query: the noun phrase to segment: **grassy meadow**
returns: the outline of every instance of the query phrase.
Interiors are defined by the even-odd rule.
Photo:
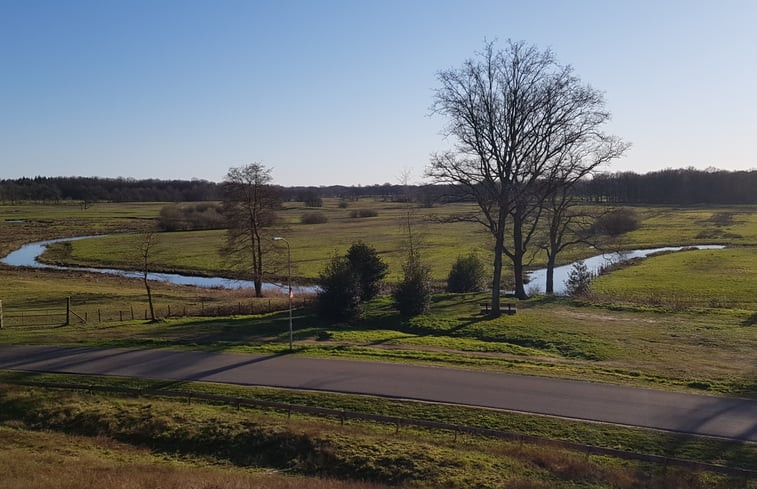
[[[479,303],[486,300],[486,294],[436,294],[429,314],[409,321],[399,316],[385,297],[367,304],[364,318],[351,324],[329,324],[317,319],[303,297],[296,298],[295,335],[298,354],[418,362],[670,388],[757,397],[755,354],[757,343],[757,215],[754,208],[646,207],[635,209],[642,221],[639,229],[621,237],[613,246],[629,248],[717,242],[730,245],[726,250],[683,251],[651,257],[601,276],[594,283],[592,295],[580,300],[537,298],[518,303],[518,315],[489,319],[480,313]],[[287,315],[275,313],[288,305],[284,297],[251,298],[248,292],[155,284],[153,288],[159,316],[195,315],[145,325],[146,299],[141,281],[81,272],[4,269],[0,292],[7,316],[21,308],[62,310],[69,295],[74,312],[89,319],[86,326],[77,321],[66,327],[10,327],[0,335],[1,342],[143,347],[193,348],[258,353],[282,351],[287,344]],[[397,277],[405,237],[401,225],[409,210],[435,278],[442,281],[455,257],[475,249],[486,260],[488,239],[474,224],[442,221],[473,209],[467,204],[408,209],[405,204],[366,199],[347,203],[346,209],[335,199],[326,199],[323,207],[314,209],[295,202],[286,203],[280,217],[284,224],[272,233],[285,235],[292,245],[293,268],[298,281],[314,281],[331,252],[342,252],[358,238],[376,247],[390,266],[390,280]],[[123,229],[134,231],[152,228],[163,203],[142,204],[97,204],[85,210],[74,204],[0,206],[6,219],[25,220],[21,223],[0,222],[5,231],[21,224],[37,230],[26,237],[2,233],[2,243],[56,237],[61,228],[87,235],[86,221],[96,230]],[[209,274],[232,274],[218,251],[225,237],[222,231],[161,233],[155,256],[164,270]],[[130,266],[138,235],[117,234],[60,245],[49,252],[49,260],[87,265]],[[299,224],[305,212],[321,212],[329,218],[325,224]],[[593,249],[576,248],[562,258],[568,261],[597,252]],[[376,217],[351,217],[354,210],[376,210]]]

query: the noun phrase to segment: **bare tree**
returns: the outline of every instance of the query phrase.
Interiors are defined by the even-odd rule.
[[[140,269],[142,273],[143,280],[147,295],[151,321],[155,322],[156,318],[150,284],[148,277],[155,258],[155,249],[158,244],[158,238],[157,234],[150,232],[143,233],[139,245],[139,253]]]
[[[437,182],[454,186],[476,200],[480,213],[466,217],[484,226],[494,238],[494,277],[492,283],[492,313],[500,313],[500,291],[503,254],[512,261],[516,297],[526,298],[523,276],[524,260],[544,209],[543,204],[557,184],[551,180],[565,162],[563,156],[582,146],[599,146],[615,139],[602,133],[599,127],[609,119],[601,92],[579,82],[571,67],[558,64],[550,50],[541,51],[522,42],[509,42],[504,50],[495,49],[494,43],[488,43],[476,58],[467,60],[461,68],[441,71],[437,77],[442,86],[436,91],[433,112],[447,117],[446,136],[455,138],[456,144],[453,150],[434,155],[427,173]]]
[[[558,254],[568,248],[582,243],[599,246],[599,236],[591,232],[596,216],[581,209],[582,202],[576,194],[575,190],[577,185],[594,172],[602,165],[622,155],[629,145],[616,138],[607,137],[574,147],[560,158],[560,164],[555,166],[554,173],[549,178],[550,191],[543,203],[547,215],[546,238],[542,246],[547,255],[546,281],[545,292],[551,295],[554,291],[554,270]]]
[[[275,210],[279,205],[278,191],[272,185],[271,169],[255,162],[241,167],[230,168],[223,183],[224,197],[223,211],[227,220],[228,228],[224,254],[250,269],[256,297],[262,297],[262,287],[264,275],[264,257],[270,247],[270,241],[264,231],[273,224],[275,219]]]

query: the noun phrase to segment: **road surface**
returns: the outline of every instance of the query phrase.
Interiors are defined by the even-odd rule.
[[[17,346],[0,345],[0,369],[134,377],[171,380],[200,381],[363,394],[487,407],[703,435],[757,442],[757,401],[673,392],[588,382],[437,367],[331,359],[310,358],[288,355],[259,356],[225,353],[158,350],[104,349],[81,347]]]

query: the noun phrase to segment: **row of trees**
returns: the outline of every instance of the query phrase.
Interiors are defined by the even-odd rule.
[[[585,201],[598,202],[640,204],[684,204],[757,204],[757,170],[746,171],[700,170],[689,168],[687,169],[668,169],[642,174],[624,172],[600,174],[589,180],[584,181],[577,187],[576,191]]]
[[[577,196],[587,202],[627,204],[666,204],[670,205],[711,204],[757,204],[757,170],[746,171],[702,170],[688,169],[669,169],[642,174],[631,172],[597,173],[590,179],[585,179],[575,185],[574,191]],[[222,184],[200,180],[146,180],[75,177],[36,177],[0,180],[0,202],[42,201],[53,202],[72,200],[90,203],[103,201],[124,202],[184,202],[217,201],[223,197]],[[454,186],[438,184],[412,185],[396,185],[388,184],[363,186],[279,187],[282,200],[304,202],[311,207],[320,207],[323,198],[340,198],[347,202],[354,199],[370,197],[393,201],[403,201],[409,197],[412,201],[428,206],[448,201],[472,201],[471,197],[456,191]]]

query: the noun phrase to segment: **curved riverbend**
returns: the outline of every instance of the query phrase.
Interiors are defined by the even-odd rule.
[[[57,266],[43,263],[37,260],[49,244],[98,237],[96,236],[84,236],[80,237],[56,239],[30,243],[4,257],[0,262],[10,266],[20,266],[101,273],[123,276],[129,278],[142,278],[142,272],[116,269],[102,268]],[[616,263],[636,258],[644,258],[655,253],[669,251],[679,251],[683,249],[724,249],[725,245],[695,245],[633,250],[597,255],[583,260],[587,267],[592,273],[596,273],[603,267]],[[147,279],[181,285],[188,285],[206,288],[219,288],[236,289],[253,287],[253,281],[214,277],[205,277],[166,273],[149,273]],[[539,269],[529,273],[528,290],[532,293],[543,293],[546,285],[546,269]],[[565,294],[566,284],[573,263],[566,265],[554,269],[554,282],[555,294]],[[264,290],[285,291],[283,285],[264,283]],[[295,287],[295,291],[309,293],[317,292],[317,287]]]
[[[604,267],[625,261],[637,258],[645,258],[650,255],[661,252],[678,251],[685,249],[710,249],[714,250],[726,248],[724,245],[693,245],[691,246],[679,246],[632,250],[609,253],[594,256],[583,260],[588,269],[591,273],[596,274]],[[554,268],[554,293],[558,295],[564,295],[566,292],[566,285],[569,275],[574,263]],[[537,293],[544,293],[546,286],[546,269],[539,269],[529,273],[529,277],[528,290]]]
[[[67,242],[90,238],[94,238],[99,236],[83,236],[81,237],[56,239],[30,243],[0,259],[0,263],[10,266],[19,267],[28,267],[75,271],[81,271],[116,275],[128,278],[143,278],[143,272],[106,268],[79,267],[51,265],[41,262],[38,259],[50,243]],[[148,280],[172,283],[178,285],[187,285],[205,288],[223,288],[230,289],[253,288],[253,282],[248,280],[232,279],[221,277],[207,277],[168,273],[161,273],[153,272],[148,274]],[[286,286],[272,283],[263,283],[263,290],[286,293]],[[316,291],[315,287],[303,287],[293,287],[295,292],[304,293],[311,293]]]

